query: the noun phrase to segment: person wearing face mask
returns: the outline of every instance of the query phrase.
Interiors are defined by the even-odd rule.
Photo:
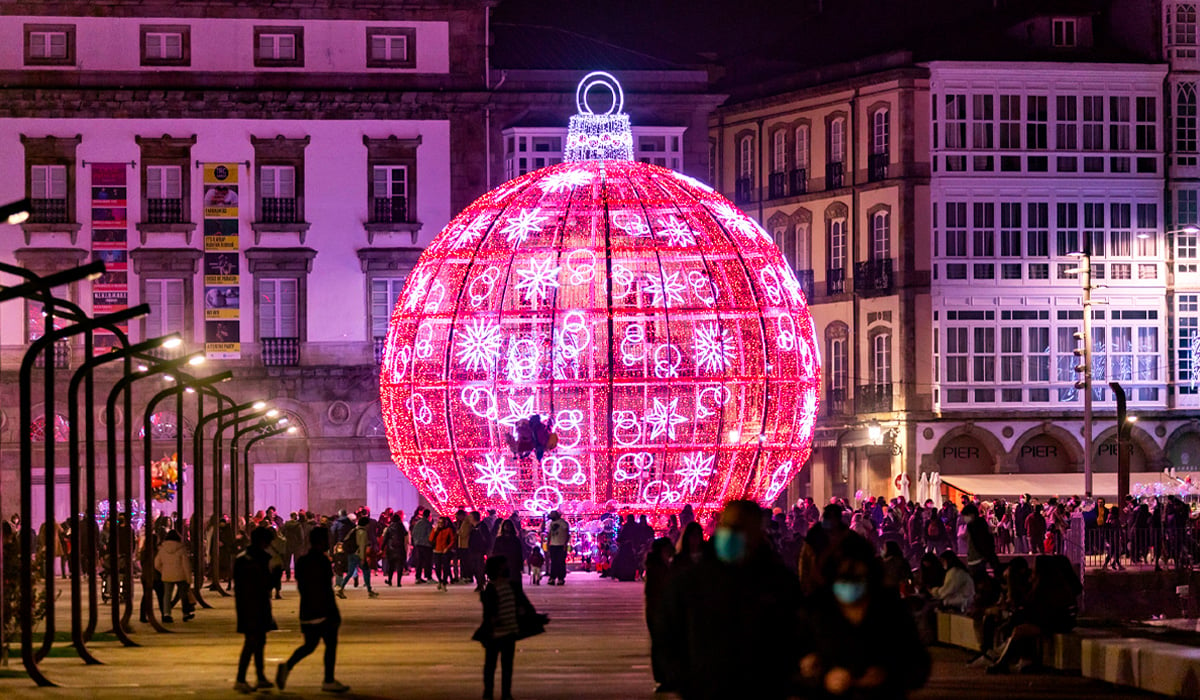
[[[801,594],[796,574],[778,560],[764,538],[762,509],[753,501],[732,501],[725,506],[714,533],[711,549],[706,548],[700,561],[672,578],[662,599],[663,647],[668,668],[667,680],[685,700],[716,698],[753,698],[760,700],[789,697],[790,680],[798,662]]]
[[[977,506],[972,503],[963,508],[961,516],[966,523],[967,557],[967,567],[975,578],[986,577],[988,565],[998,575],[1001,570],[1000,562],[996,553],[995,539],[986,520],[980,516]]]
[[[883,586],[882,566],[870,544],[853,533],[824,561],[823,576],[826,582],[805,607],[800,638],[804,641],[799,669],[807,691],[805,698],[850,698],[866,700],[903,698],[926,683],[931,669],[931,659],[920,639],[912,616],[897,595]]]
[[[671,562],[671,568],[673,574],[689,568],[700,562],[704,552],[704,539],[702,529],[698,522],[690,522],[684,529],[680,537],[676,553]]]

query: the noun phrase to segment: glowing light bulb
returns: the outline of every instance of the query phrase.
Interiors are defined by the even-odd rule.
[[[191,358],[188,362],[189,365],[196,366],[206,363],[206,358],[202,355],[196,355]]]
[[[262,401],[258,401],[253,404],[253,409],[257,410],[261,410],[266,407],[266,403]]]
[[[181,338],[177,336],[168,338],[160,345],[165,349],[173,349],[179,347],[183,342]]]

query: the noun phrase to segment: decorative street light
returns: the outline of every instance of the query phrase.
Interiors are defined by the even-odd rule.
[[[285,425],[288,421],[287,417],[279,416],[278,410],[272,409],[267,411],[264,418],[258,424],[249,426],[236,431],[231,441],[230,450],[230,477],[231,495],[234,499],[231,503],[231,518],[237,518],[238,473],[237,448],[239,439],[245,434],[255,430],[264,431]],[[243,505],[246,522],[249,523],[250,509],[249,471],[243,473],[243,491],[245,496]]]
[[[251,447],[261,440],[280,434],[294,434],[299,430],[295,425],[287,425],[288,418],[280,418],[276,423],[274,428],[269,428],[260,434],[248,439],[243,449],[242,469],[244,474],[245,494],[247,513],[251,510],[249,506],[250,492],[249,486],[250,478],[250,468],[249,455]]]

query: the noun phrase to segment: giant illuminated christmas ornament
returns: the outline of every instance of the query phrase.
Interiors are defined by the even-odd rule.
[[[736,497],[772,502],[809,457],[818,404],[819,361],[812,320],[798,281],[771,239],[755,221],[699,181],[667,169],[632,161],[632,140],[619,86],[609,75],[592,73],[580,84],[564,162],[519,177],[482,196],[454,218],[421,255],[393,311],[383,358],[381,400],[392,457],[421,493],[442,513],[463,506],[542,514],[554,509],[577,515],[597,514],[613,506],[647,512],[677,511],[686,503],[707,512]],[[613,105],[607,114],[591,114],[587,93],[598,85],[613,91]],[[545,442],[529,424],[535,416],[554,434],[540,460],[528,441]]]

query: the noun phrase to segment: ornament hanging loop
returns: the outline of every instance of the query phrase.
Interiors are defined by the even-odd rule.
[[[610,73],[596,71],[586,75],[578,85],[576,93],[577,114],[570,118],[567,141],[564,156],[565,161],[606,160],[633,160],[633,141],[629,117],[622,112],[624,104],[624,93],[619,83]],[[597,87],[607,88],[612,96],[612,104],[606,112],[599,114],[595,113],[587,102],[591,90]]]
[[[614,116],[622,114],[624,102],[624,94],[619,82],[609,73],[601,71],[595,71],[585,76],[577,86],[576,98],[578,114],[595,115],[588,101],[588,96],[592,88],[599,86],[607,88],[612,96],[612,103],[608,110],[598,116]]]

